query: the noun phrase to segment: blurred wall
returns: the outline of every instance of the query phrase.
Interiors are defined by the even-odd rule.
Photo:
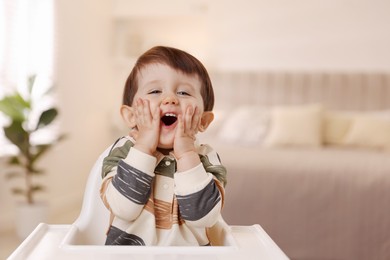
[[[213,54],[215,66],[222,69],[266,69],[315,70],[390,70],[390,52],[388,48],[390,41],[390,36],[388,32],[390,2],[385,0],[332,0],[328,1],[306,0],[290,1],[286,0],[270,1],[217,1],[222,10],[215,8],[212,25],[213,37]],[[246,3],[241,5],[237,3]]]
[[[69,136],[46,161],[51,173],[49,181],[50,193],[50,200],[52,208],[51,216],[54,221],[69,210],[73,210],[76,203],[79,209],[87,176],[93,164],[99,155],[111,142],[111,137],[108,132],[110,119],[107,111],[120,105],[117,101],[115,105],[111,100],[118,101],[113,97],[112,70],[112,65],[109,52],[110,46],[110,0],[96,1],[91,0],[76,1],[56,0],[57,53],[56,75],[59,103],[61,114],[61,131]]]
[[[167,1],[163,11],[155,15],[135,15],[139,1],[89,0],[56,0],[56,40],[57,54],[56,75],[62,131],[68,135],[68,139],[55,147],[51,154],[41,161],[47,169],[47,176],[43,179],[49,190],[40,196],[51,204],[50,223],[71,223],[77,215],[80,207],[84,187],[89,171],[99,154],[120,134],[114,126],[119,124],[118,113],[123,85],[134,57],[155,44],[166,44],[185,49],[201,59],[210,70],[254,70],[258,69],[285,70],[351,70],[390,71],[390,35],[387,28],[390,23],[390,2],[386,0],[340,0],[321,1],[317,0],[243,1],[188,1],[188,12],[183,14],[178,10],[169,15],[169,10],[182,1],[173,0]],[[1,208],[0,229],[12,227],[14,198],[10,196],[8,184],[2,182],[0,192]],[[127,11],[131,11],[131,17],[126,17]],[[155,0],[147,0],[153,4]]]

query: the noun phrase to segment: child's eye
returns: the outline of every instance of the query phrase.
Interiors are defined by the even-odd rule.
[[[186,96],[190,96],[190,94],[188,92],[184,91],[178,91],[177,94],[180,95]]]
[[[162,92],[159,90],[152,90],[147,93],[149,94],[158,94]]]

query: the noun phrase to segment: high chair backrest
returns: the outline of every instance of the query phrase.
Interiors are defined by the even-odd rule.
[[[110,214],[108,210],[104,205],[100,197],[100,187],[102,180],[101,175],[103,159],[107,156],[111,149],[111,145],[100,155],[90,172],[87,182],[80,214],[73,224],[78,227],[79,236],[82,241],[78,241],[83,244],[91,244],[100,245],[104,244],[106,237],[105,233],[108,228]]]

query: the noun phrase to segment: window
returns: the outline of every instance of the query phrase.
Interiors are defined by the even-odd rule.
[[[54,46],[54,0],[0,0],[0,98],[6,94],[11,93],[17,89],[23,93],[27,93],[27,77],[34,74],[38,75],[39,81],[37,81],[39,92],[43,92],[49,85],[53,84]],[[10,146],[5,137],[2,128],[7,122],[3,115],[0,114],[0,156],[9,150]]]

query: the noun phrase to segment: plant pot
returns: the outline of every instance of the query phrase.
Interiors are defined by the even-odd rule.
[[[34,203],[33,204],[23,203],[18,204],[16,208],[16,230],[17,234],[20,239],[24,239],[36,228],[38,224],[43,222],[47,222],[48,211],[48,207],[47,203]]]

